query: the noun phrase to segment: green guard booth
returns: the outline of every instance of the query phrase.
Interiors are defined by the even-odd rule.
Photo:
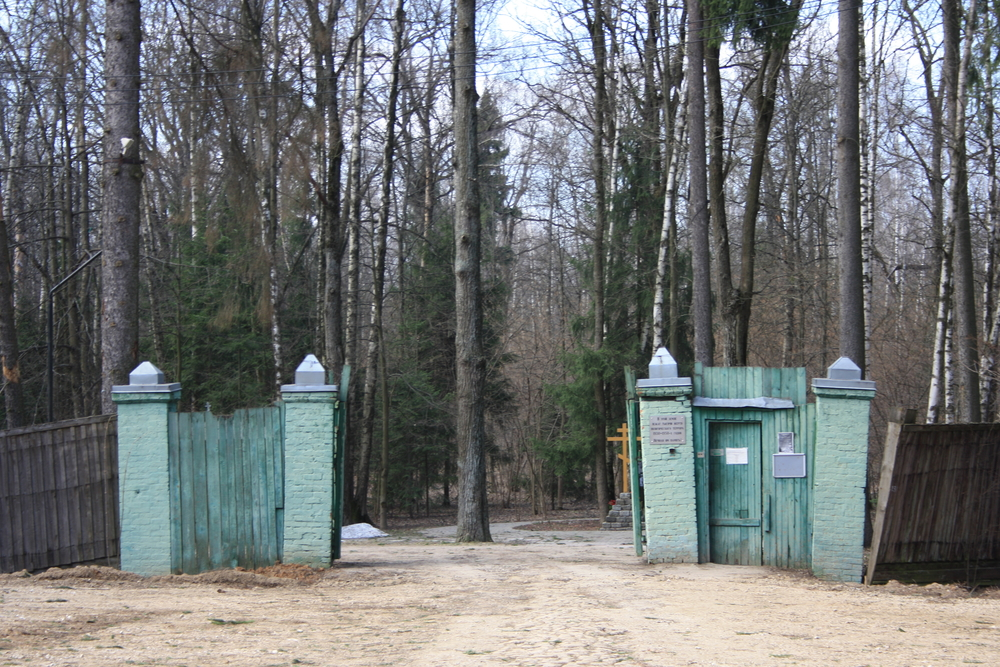
[[[860,369],[845,357],[829,367],[827,378],[815,378],[810,385],[815,401],[809,402],[806,373],[804,368],[725,368],[696,365],[694,377],[678,377],[676,363],[667,350],[660,347],[649,366],[649,378],[636,380],[630,395],[630,415],[638,407],[642,479],[641,501],[645,524],[645,542],[637,531],[636,548],[649,562],[737,564],[809,569],[821,578],[838,581],[862,581],[869,408],[876,384],[862,379]]]

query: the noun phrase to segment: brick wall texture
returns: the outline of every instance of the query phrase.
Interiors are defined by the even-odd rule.
[[[645,554],[648,562],[698,563],[698,546],[694,454],[691,417],[692,407],[689,395],[673,397],[654,398],[641,401],[640,412],[644,504],[647,541]],[[652,415],[679,415],[686,417],[686,442],[682,445],[651,445],[649,425]]]
[[[333,392],[285,392],[282,397],[285,404],[285,477],[284,537],[283,547],[284,562],[308,565],[312,567],[329,567],[332,561],[333,540],[334,474],[334,413],[337,403],[337,394]]]
[[[870,401],[875,392],[838,389],[813,388],[817,398],[817,417],[814,461],[811,467],[813,478],[812,504],[813,516],[812,568],[817,577],[833,581],[860,582],[863,574],[863,542],[869,413]]]
[[[116,394],[114,399],[118,406],[118,435],[121,569],[146,576],[169,574],[171,567],[171,522],[167,519],[170,505],[167,415],[179,397],[179,391],[170,393]]]

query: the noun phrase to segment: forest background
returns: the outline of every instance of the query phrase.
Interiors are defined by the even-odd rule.
[[[452,113],[454,7],[436,0],[379,3],[374,0],[148,0],[134,26],[110,28],[111,0],[0,0],[0,345],[5,379],[0,429],[105,412],[107,373],[102,373],[102,314],[102,265],[114,265],[102,227],[109,167],[140,181],[136,359],[149,359],[183,387],[182,409],[222,412],[272,403],[305,354],[315,352],[335,379],[346,362],[354,368],[347,507],[351,519],[368,518],[376,496],[392,511],[415,515],[451,501],[456,477],[455,141]],[[713,0],[699,4],[703,22],[693,40],[684,3],[606,1],[506,7],[487,1],[478,4],[478,131],[488,473],[491,498],[505,504],[528,497],[538,512],[569,497],[612,498],[616,459],[603,438],[624,422],[624,366],[643,369],[658,346],[666,346],[689,375],[697,352],[692,303],[708,306],[711,364],[805,367],[817,377],[838,357],[840,239],[837,229],[837,3],[814,0]],[[995,135],[1000,4],[993,0],[889,0],[860,6],[860,218],[866,377],[879,383],[873,411],[873,460],[890,406],[921,407],[927,421],[997,419],[997,259],[1000,231]],[[703,183],[711,229],[706,264],[693,251],[687,55],[694,43],[704,52],[707,182]],[[139,145],[110,140],[105,63],[110,47],[129,39],[141,49]],[[47,305],[52,304],[53,400],[48,414]],[[711,279],[711,298],[694,299],[699,268]]]

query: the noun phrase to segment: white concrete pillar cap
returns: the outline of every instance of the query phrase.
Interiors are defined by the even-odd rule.
[[[165,377],[164,373],[149,361],[142,361],[129,375],[129,385],[157,385],[165,383]]]
[[[678,369],[676,361],[665,347],[660,347],[655,352],[649,365],[649,378],[674,378],[678,377]]]
[[[842,356],[829,367],[827,378],[831,379],[848,380],[861,380],[861,369],[848,357]]]

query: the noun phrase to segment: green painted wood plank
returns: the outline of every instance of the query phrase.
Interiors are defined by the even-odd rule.
[[[274,501],[280,494],[281,481],[278,475],[278,469],[275,464],[280,447],[282,412],[281,407],[275,406],[268,411],[269,416],[267,433],[268,437],[267,461],[268,469],[268,493],[266,507],[271,525],[270,544],[268,558],[272,561],[276,561],[280,558],[279,553],[279,540],[277,514],[276,506]]]
[[[237,499],[236,434],[233,419],[220,423],[220,451],[224,453],[220,461],[220,482],[223,488],[223,497],[220,503],[221,507],[222,535],[224,558],[227,567],[236,567],[238,560],[238,528]]]
[[[193,443],[194,467],[195,536],[195,554],[197,571],[201,572],[211,569],[209,537],[209,510],[207,472],[208,432],[216,418],[210,413],[203,413],[203,420],[197,441]]]
[[[273,563],[276,557],[274,509],[273,502],[274,493],[273,460],[273,425],[275,409],[266,407],[262,412],[262,445],[259,462],[261,467],[262,485],[260,502],[262,519],[264,524],[264,539],[262,543],[263,550],[259,556],[263,563]]]
[[[242,449],[240,445],[242,434],[241,424],[234,419],[230,421],[227,425],[231,430],[229,442],[230,452],[230,480],[231,488],[230,492],[231,518],[231,535],[233,547],[232,560],[234,566],[242,563],[243,544],[245,537],[242,497],[243,493],[242,470]]]
[[[257,542],[259,535],[259,527],[254,505],[254,499],[256,487],[255,462],[254,457],[256,440],[253,436],[255,417],[248,414],[244,420],[243,446],[244,450],[244,502],[247,537],[243,557],[250,567],[254,566]]]
[[[228,454],[228,475],[229,537],[231,548],[229,555],[231,566],[235,566],[239,563],[241,534],[240,525],[242,520],[241,513],[241,468],[239,439],[240,435],[238,425],[234,420],[228,420],[226,424],[226,439]]]
[[[168,448],[169,490],[170,506],[169,511],[171,550],[171,571],[179,574],[181,567],[180,557],[182,541],[181,514],[180,453],[181,421],[186,418],[180,413],[168,412]]]
[[[266,411],[267,416],[265,432],[266,438],[266,449],[263,453],[267,484],[264,497],[262,499],[263,507],[268,523],[268,538],[266,558],[273,563],[277,558],[277,533],[275,511],[273,500],[275,493],[275,472],[273,464],[274,458],[274,450],[276,445],[275,428],[280,412],[278,408],[272,407]]]
[[[239,502],[238,511],[238,543],[239,547],[238,560],[240,566],[246,567],[251,563],[250,554],[252,550],[253,532],[251,507],[248,501],[251,492],[250,488],[249,471],[250,464],[248,451],[245,445],[248,435],[246,418],[236,422],[238,430],[236,435],[237,457],[238,465],[237,472],[238,488],[236,496]]]
[[[273,461],[275,473],[275,485],[274,508],[284,508],[284,446],[285,434],[284,430],[285,416],[285,407],[284,403],[279,403],[277,407],[277,412],[275,428],[276,445],[273,454]],[[279,538],[278,542],[280,545],[281,541]]]
[[[194,498],[193,441],[198,437],[202,421],[198,413],[188,413],[188,428],[186,433],[182,433],[180,444],[180,462],[181,506],[180,518],[181,526],[181,541],[180,568],[182,572],[190,573],[195,572],[194,547],[195,543]]]
[[[275,407],[273,415],[273,439],[272,456],[274,493],[273,497],[274,517],[275,526],[274,531],[274,539],[275,543],[274,554],[275,560],[281,560],[283,556],[283,524],[282,520],[283,516],[284,485],[283,464],[284,451],[283,447],[284,439],[284,404],[279,402]]]
[[[253,530],[252,548],[250,557],[254,567],[258,567],[258,560],[262,555],[265,549],[265,521],[262,515],[262,502],[266,491],[266,479],[261,479],[261,472],[263,441],[263,416],[260,410],[247,411],[249,431],[247,443],[250,455],[249,480],[251,485],[249,502],[251,511]]]
[[[638,438],[640,426],[639,417],[639,402],[635,397],[634,374],[631,380],[633,386],[630,392],[631,397],[626,402],[626,408],[628,435],[628,447],[630,462],[630,474],[633,544],[637,556],[643,556],[642,531],[642,525],[644,518],[644,513],[642,503],[642,488],[640,484],[641,457],[638,445]]]
[[[212,418],[207,423],[205,448],[206,464],[206,497],[208,536],[207,547],[208,551],[207,556],[209,569],[218,569],[226,567],[223,548],[222,507],[224,492],[220,477],[221,441],[222,436],[218,418]]]
[[[708,472],[707,427],[709,411],[695,408],[692,412],[691,425],[695,454],[696,513],[698,524],[698,560],[702,563],[710,561],[708,522]]]
[[[269,443],[270,423],[268,408],[261,408],[260,417],[259,451],[257,459],[257,473],[259,481],[259,494],[256,499],[261,525],[260,550],[257,557],[260,562],[266,565],[273,562],[271,554],[273,543],[273,506],[269,499],[273,496],[273,490],[270,482],[268,461],[271,459]]]

